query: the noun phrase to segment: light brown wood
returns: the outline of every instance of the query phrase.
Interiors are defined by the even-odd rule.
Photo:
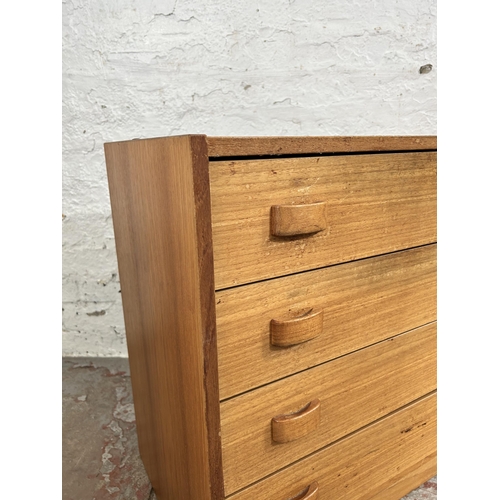
[[[273,205],[271,208],[271,234],[275,236],[282,237],[302,235],[315,233],[327,229],[326,203],[322,202],[317,203],[294,205]]]
[[[224,399],[350,352],[432,321],[436,320],[436,244],[308,272],[264,282],[216,292],[220,396]],[[313,340],[290,347],[274,347],[269,339],[270,321],[296,318],[312,310],[323,310],[323,332]]]
[[[229,497],[232,500],[253,500],[260,499],[286,500],[294,496],[301,485],[317,481],[320,486],[320,498],[327,500],[369,500],[374,498],[378,500],[398,500],[415,486],[420,485],[436,473],[436,397],[434,393],[364,428],[308,457]],[[391,482],[400,487],[390,488]],[[401,484],[409,489],[402,489]]]
[[[308,370],[221,403],[221,429],[225,490],[228,495],[301,458],[431,391],[436,388],[436,323],[432,323]],[[272,441],[270,420],[274,415],[291,413],[302,408],[305,403],[317,398],[321,400],[321,423],[316,430],[300,440],[278,445]]]
[[[386,478],[387,488],[370,497],[370,500],[399,500],[409,492],[417,488],[429,479],[436,475],[437,469],[437,453],[435,452],[428,456],[424,456],[420,462],[413,466],[402,470],[396,466],[395,472],[393,469],[393,475]]]
[[[294,497],[290,500],[315,500],[319,498],[319,486],[317,482],[313,482],[310,486],[307,487],[305,491],[297,496]]]
[[[317,310],[312,308],[303,314],[292,319],[282,320],[272,319],[270,323],[270,330],[271,344],[275,346],[284,347],[288,347],[302,343],[311,340],[321,334],[323,327],[323,309]]]
[[[177,137],[106,144],[105,149],[117,250],[135,409],[140,450],[145,466],[159,500],[211,500],[224,498],[219,433],[219,406],[212,251],[207,149],[204,136]]]
[[[381,151],[402,151],[432,149],[437,149],[437,141],[436,136],[378,136],[334,137],[329,136],[325,137],[207,137],[209,157],[276,155],[329,153],[343,153]]]
[[[435,442],[423,443],[432,429],[429,420],[418,420],[429,397],[401,411],[397,409],[435,388],[435,162],[436,137],[280,138],[207,138],[202,135],[128,141],[105,145],[140,451],[158,500],[291,499],[341,498],[395,500],[435,473]],[[402,427],[392,417],[405,414]]]
[[[215,281],[216,290],[319,267],[436,242],[436,152],[421,153],[360,155],[265,160],[221,161],[210,163],[210,183],[212,194],[212,209]],[[327,202],[328,229],[314,234],[289,237],[277,237],[270,234],[270,207],[274,205],[311,203],[319,201]]]
[[[320,413],[321,404],[319,399],[314,399],[302,409],[294,413],[279,415],[272,418],[272,440],[277,443],[287,443],[301,438],[314,431],[320,425],[321,411]]]

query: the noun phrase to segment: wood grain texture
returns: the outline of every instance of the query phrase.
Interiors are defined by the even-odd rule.
[[[215,288],[219,289],[398,250],[436,242],[436,152],[421,153],[362,155],[211,162],[209,171],[212,196],[212,210],[215,280]],[[284,238],[270,235],[270,210],[273,205],[314,203],[319,201],[327,202],[328,229],[314,234]]]
[[[358,349],[432,321],[436,320],[436,244],[276,279],[216,292],[220,397],[224,399]],[[292,347],[273,347],[270,341],[270,320],[275,319],[294,319],[312,310],[323,309],[323,332],[316,338]]]
[[[407,468],[402,471],[399,469],[397,474],[391,478],[387,478],[386,484],[388,484],[387,488],[376,493],[370,500],[399,500],[407,494],[420,486],[425,482],[436,475],[437,471],[437,453],[435,452],[428,456],[422,456],[421,461],[412,466]]]
[[[319,399],[316,399],[307,404],[307,406],[297,412],[273,417],[271,422],[272,426],[271,432],[273,441],[277,443],[287,443],[298,439],[305,436],[311,432],[317,429],[320,423],[321,413],[321,403]]]
[[[296,318],[281,320],[275,319],[271,319],[270,324],[270,341],[273,346],[288,347],[302,343],[314,339],[323,332],[323,321],[324,313],[323,309],[314,309],[312,308]]]
[[[320,489],[320,498],[327,500],[398,500],[405,494],[434,475],[436,471],[436,394],[433,393],[405,407],[351,435],[243,490],[229,497],[232,500],[249,500],[262,499],[287,500],[313,481],[317,481]]]
[[[327,229],[326,203],[322,202],[318,202],[304,205],[277,205],[271,206],[271,235],[284,237],[302,235],[314,233]]]
[[[309,461],[360,433],[329,444],[369,423],[435,387],[435,322],[345,356],[351,352],[435,319],[435,244],[435,164],[436,137],[280,138],[208,138],[201,135],[107,143],[105,147],[141,456],[159,500],[221,500],[231,493],[231,498],[342,498],[393,499],[415,486],[414,477],[435,473],[435,452],[418,442],[409,460],[387,452],[413,433],[411,425],[373,446],[370,439],[322,462]],[[322,327],[298,345],[276,347],[271,342],[271,320],[296,341],[304,336],[295,326],[312,311],[321,311]],[[278,424],[307,420],[309,410],[315,424],[303,434],[285,426],[282,435],[294,438],[273,440],[273,416]],[[325,201],[324,218],[294,216],[298,206]],[[311,271],[316,268],[420,245],[425,247]],[[355,496],[362,491],[364,476],[377,484],[370,497]],[[240,492],[236,491],[297,460],[295,464]],[[249,159],[261,155],[310,155],[302,158]],[[393,151],[389,153],[312,157],[323,153],[348,153]],[[304,273],[236,288],[228,287],[300,272]],[[315,411],[315,398],[321,400],[321,419]],[[361,469],[345,480],[344,469]],[[287,209],[273,218],[273,205]],[[294,479],[274,485],[274,477]],[[335,472],[343,457],[351,461]],[[229,157],[208,163],[208,157]],[[266,383],[261,388],[227,399]],[[393,153],[413,150],[419,153]]]
[[[218,386],[210,209],[210,194],[208,182],[208,159],[205,138],[201,136],[184,136],[172,138],[143,140],[106,144],[105,148],[125,319],[126,331],[140,450],[145,466],[159,500],[210,500],[223,498],[223,491],[219,428]]]
[[[433,149],[437,148],[437,136],[382,136],[332,137],[207,137],[209,157],[240,156],[279,155],[298,154],[335,153],[367,152],[374,151],[399,151]]]
[[[436,323],[432,323],[348,355],[313,368],[221,403],[221,432],[225,488],[226,496],[301,458],[418,398],[436,389]],[[273,443],[270,425],[273,415],[292,413],[317,397],[321,402],[321,422],[318,428],[301,439],[283,444]],[[307,484],[316,478],[311,477]]]

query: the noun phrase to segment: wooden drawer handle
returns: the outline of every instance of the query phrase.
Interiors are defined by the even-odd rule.
[[[271,207],[271,233],[275,236],[291,236],[315,233],[327,229],[326,202],[318,202],[318,203],[295,205],[275,205]]]
[[[298,412],[291,414],[275,416],[272,420],[272,440],[278,443],[284,443],[292,441],[302,437],[313,431],[319,426],[320,418],[320,403],[319,399],[314,399],[304,408]]]
[[[316,481],[312,483],[311,483],[304,493],[302,493],[298,496],[292,498],[291,500],[315,500],[318,498],[319,486],[317,482]]]
[[[317,310],[311,309],[302,316],[288,320],[278,320],[272,319],[270,325],[271,343],[276,346],[283,347],[291,346],[311,340],[321,334],[323,329],[323,309]]]

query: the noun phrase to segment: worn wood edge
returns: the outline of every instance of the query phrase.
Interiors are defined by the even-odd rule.
[[[433,150],[437,149],[437,136],[340,136],[336,137],[328,136],[297,136],[295,137],[207,137],[208,151],[209,157],[219,157],[281,155],[299,154],[344,153],[390,151]]]
[[[246,156],[282,155],[291,154],[339,153],[390,151],[437,150],[437,136],[339,136],[335,137],[329,136],[273,136],[265,137],[259,136],[209,137],[201,135],[197,137],[206,137],[209,157]],[[150,139],[134,139],[127,141],[106,142],[105,146],[109,144],[119,144],[132,141],[164,139],[164,136]],[[175,135],[169,137],[186,137],[186,135]],[[197,135],[188,135],[192,137]]]
[[[224,491],[221,442],[220,437],[220,415],[217,338],[216,328],[215,289],[211,213],[211,207],[207,144],[205,136],[190,136],[191,143],[196,219],[200,284],[200,299],[202,314],[202,321],[204,360],[204,380],[206,403],[206,422],[208,434],[210,473],[212,496],[214,500],[224,498]]]
[[[139,141],[126,141],[104,144],[110,189],[110,193],[117,244],[117,253],[124,256],[118,262],[127,258],[135,260],[134,270],[135,276],[129,279],[121,277],[122,289],[126,288],[126,283],[140,282],[140,263],[132,256],[126,254],[132,252],[126,241],[120,242],[122,235],[118,235],[115,212],[129,224],[132,210],[126,203],[118,199],[119,190],[117,186],[115,195],[113,183],[121,183],[129,195],[133,189],[129,180],[120,179],[119,169],[123,170],[121,165],[114,161],[114,155],[120,157],[119,148],[127,148],[138,142],[162,141],[161,147],[183,148],[181,165],[172,166],[178,171],[191,166],[191,170],[181,175],[191,177],[192,194],[184,193],[187,197],[186,204],[194,204],[198,271],[199,287],[194,293],[201,292],[197,298],[202,312],[199,319],[202,337],[199,341],[199,347],[202,352],[205,425],[205,431],[208,437],[208,471],[209,481],[208,488],[203,491],[202,498],[223,499],[222,462],[219,433],[219,412],[216,337],[215,332],[215,308],[213,286],[213,268],[210,211],[210,195],[208,183],[208,160],[205,136],[180,136],[176,139],[162,138]],[[147,373],[149,389],[138,387],[143,406],[136,409],[138,429],[140,419],[143,426],[154,428],[154,440],[145,434],[139,437],[139,446],[142,459],[159,499],[171,498],[164,487],[165,471],[161,468],[169,461],[161,439],[162,433],[152,416],[157,404],[159,382],[150,379]],[[133,386],[134,378],[133,372],[143,369],[140,365],[150,363],[162,363],[161,349],[167,344],[150,346],[145,339],[143,345],[138,348],[144,352],[129,357]],[[130,289],[122,295],[125,302],[127,295],[131,305],[138,297]],[[139,162],[139,158],[130,159],[126,154],[126,163],[133,161]],[[191,470],[187,473],[198,475],[201,471]],[[178,145],[180,137],[184,137],[182,145]],[[124,308],[125,321],[127,326],[127,313]],[[150,350],[150,355],[145,355],[146,350]],[[129,231],[134,231],[134,227],[128,227]],[[191,165],[185,165],[186,160]],[[127,237],[124,231],[123,238]]]
[[[108,141],[104,142],[104,149],[110,151],[115,146],[128,144],[136,142],[147,141],[163,140],[168,139],[177,139],[184,138],[201,137],[206,138],[206,135],[202,134],[180,134],[178,135],[162,136],[143,138],[134,138],[125,140],[113,141]]]

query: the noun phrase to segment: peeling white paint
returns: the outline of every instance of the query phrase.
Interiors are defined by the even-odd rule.
[[[133,403],[129,403],[123,404],[122,400],[129,395],[126,387],[119,386],[115,388],[116,394],[117,403],[113,412],[113,416],[117,419],[129,423],[135,422],[135,412]]]
[[[127,356],[122,311],[102,142],[187,133],[205,133],[209,135],[375,135],[436,134],[436,0],[315,0],[260,0],[256,2],[233,2],[226,0],[108,0],[64,0],[63,13],[63,355]],[[433,64],[431,73],[420,73],[421,66]]]
[[[135,422],[135,414],[134,407],[132,403],[128,403],[124,405],[120,403],[118,403],[116,408],[113,413],[114,417],[125,422],[130,423]]]

